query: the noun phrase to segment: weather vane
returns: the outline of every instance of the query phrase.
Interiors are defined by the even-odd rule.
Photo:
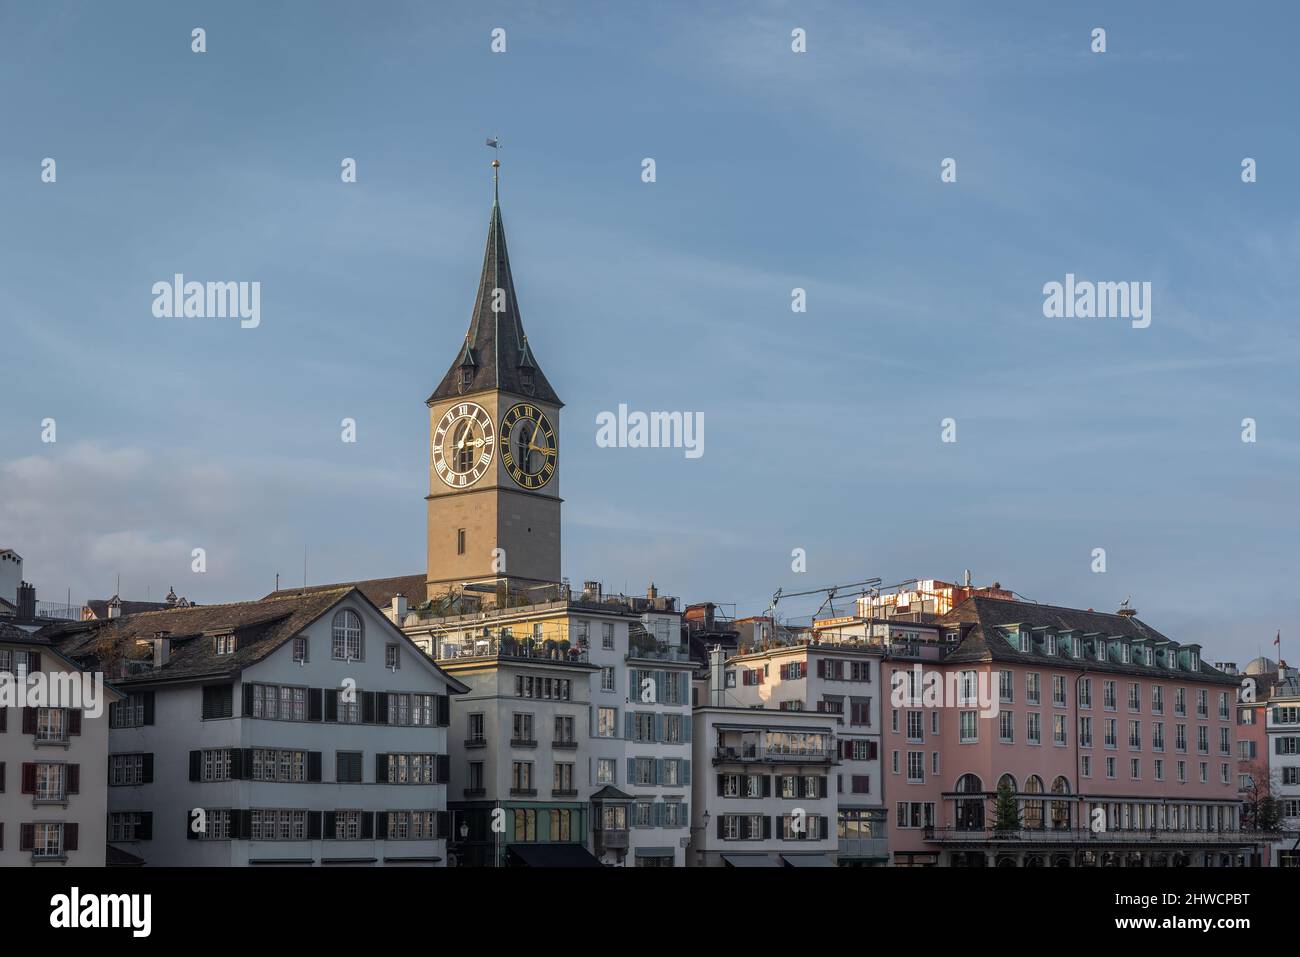
[[[490,137],[486,139],[486,145],[494,150],[494,158],[491,165],[494,171],[493,177],[494,187],[494,198],[497,194],[498,190],[498,172],[500,165],[499,156],[500,144],[499,137]]]

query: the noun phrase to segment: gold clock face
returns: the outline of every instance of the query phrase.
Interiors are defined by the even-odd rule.
[[[555,473],[558,453],[554,428],[544,412],[533,404],[521,403],[515,405],[506,412],[501,423],[503,465],[517,484],[526,489],[539,489],[549,483]]]
[[[496,445],[496,436],[492,418],[487,411],[477,404],[467,402],[450,407],[435,426],[431,452],[433,468],[444,483],[452,488],[463,488],[475,484],[487,471],[492,462]]]

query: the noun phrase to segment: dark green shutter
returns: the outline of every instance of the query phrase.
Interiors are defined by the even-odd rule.
[[[307,754],[307,782],[321,782],[322,778],[322,753],[318,751],[309,751]]]
[[[338,718],[338,692],[333,689],[326,689],[324,692],[324,720],[328,722],[337,722]]]
[[[189,752],[189,780],[192,782],[197,782],[201,780],[202,759],[202,752],[199,750],[193,750]]]
[[[140,823],[136,826],[135,833],[136,840],[152,840],[152,824],[153,812],[141,812],[140,817]]]
[[[389,783],[388,776],[388,755],[384,753],[376,753],[376,774],[375,779],[376,783]]]

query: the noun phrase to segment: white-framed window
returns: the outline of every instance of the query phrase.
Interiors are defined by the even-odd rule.
[[[36,782],[35,801],[63,801],[66,797],[66,778],[65,765],[61,763],[37,763],[36,767]]]
[[[911,742],[919,742],[923,740],[924,736],[924,732],[923,713],[919,711],[909,711],[907,714],[907,739]]]
[[[601,692],[614,692],[616,679],[615,676],[615,668],[612,666],[602,666],[601,671]]]
[[[914,783],[923,782],[925,778],[925,753],[922,751],[908,751],[908,778],[909,783]]]
[[[144,725],[145,709],[145,695],[137,693],[128,695],[124,700],[110,705],[110,728],[125,728],[140,727]]]
[[[1037,712],[1027,712],[1027,730],[1026,739],[1029,744],[1041,744],[1041,715]]]
[[[385,647],[385,667],[394,670],[400,667],[400,645],[395,643],[388,643]]]
[[[1091,679],[1086,677],[1079,681],[1078,690],[1078,703],[1080,708],[1092,708]]]
[[[1105,680],[1103,683],[1103,706],[1105,710],[1115,710],[1117,705],[1116,685],[1116,681],[1112,680]]]
[[[999,712],[999,740],[1003,743],[1014,743],[1014,714],[1012,711],[1004,710]]]
[[[1053,715],[1053,737],[1054,745],[1063,746],[1067,744],[1067,715]]]
[[[999,700],[1003,703],[1012,703],[1014,698],[1014,687],[1013,672],[1007,669],[999,670]]]
[[[308,638],[301,636],[293,638],[292,651],[292,660],[295,662],[308,662]]]
[[[615,648],[614,635],[614,624],[611,622],[602,622],[601,626],[602,630],[602,648],[609,650]]]
[[[617,737],[617,708],[602,707],[597,710],[598,718],[598,725],[597,736],[608,738]]]
[[[214,654],[218,656],[223,656],[233,654],[236,649],[236,643],[234,634],[226,634],[214,636]]]
[[[340,609],[333,617],[331,626],[332,644],[332,656],[334,660],[361,660],[363,647],[362,622],[360,616],[352,609]]]
[[[109,785],[125,786],[143,784],[143,777],[144,755],[140,753],[128,753],[109,755]]]
[[[616,759],[608,758],[598,758],[596,765],[596,783],[612,785],[616,783],[615,777],[616,771]]]
[[[1026,673],[1026,703],[1036,705],[1040,703],[1041,689],[1041,674],[1034,672]]]
[[[978,711],[961,711],[959,715],[960,743],[972,743],[978,741]]]
[[[1080,747],[1092,747],[1092,718],[1089,716],[1080,716],[1079,721],[1079,743]]]
[[[34,858],[55,858],[63,856],[63,823],[39,823],[34,825],[34,840],[32,854]]]
[[[1085,777],[1091,777],[1091,755],[1082,755],[1080,759],[1081,776]]]
[[[56,742],[68,740],[68,733],[67,710],[62,708],[37,708],[37,725],[36,740],[40,742]]]
[[[337,693],[337,714],[339,723],[352,724],[361,723],[361,708],[359,692],[340,689]],[[257,700],[255,695],[255,707]]]
[[[201,752],[201,781],[206,782],[218,782],[230,780],[231,762],[230,749],[206,749]]]

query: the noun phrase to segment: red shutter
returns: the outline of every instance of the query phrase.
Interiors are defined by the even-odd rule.
[[[79,825],[75,823],[69,823],[64,825],[64,851],[73,851],[78,850]]]
[[[20,851],[30,851],[34,849],[34,824],[20,824]]]
[[[756,673],[757,673],[757,680],[760,685],[765,683],[765,672],[763,669],[759,669]]]
[[[21,793],[26,794],[35,794],[36,788],[37,765],[34,763],[23,763],[21,769]]]
[[[30,708],[20,708],[22,719],[21,717],[22,734],[37,734],[37,729],[38,717],[36,709]]]
[[[68,718],[68,731],[69,735],[80,735],[82,732],[82,709],[69,709]]]
[[[79,785],[80,771],[79,764],[70,764],[66,766],[66,780],[65,782],[67,794],[79,794]]]
[[[783,681],[787,679],[788,671],[788,665],[782,664],[779,671],[780,677]]]

